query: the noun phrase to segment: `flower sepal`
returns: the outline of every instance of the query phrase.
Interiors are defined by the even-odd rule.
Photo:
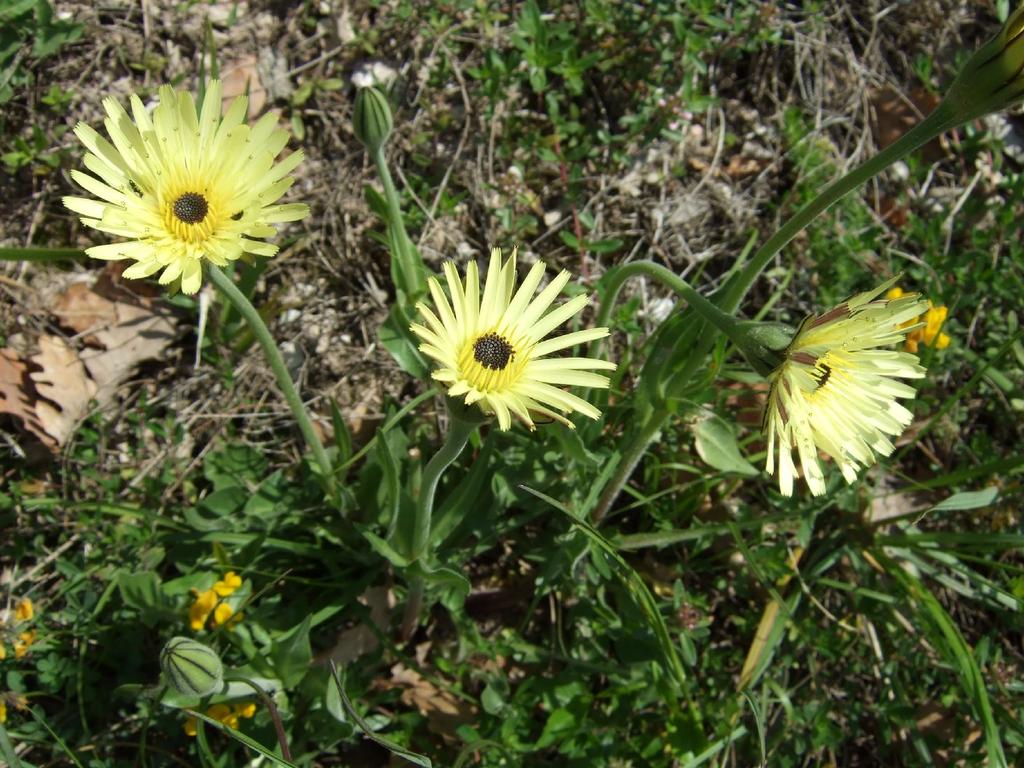
[[[768,376],[781,365],[784,359],[784,351],[790,344],[795,334],[795,329],[783,323],[767,323],[755,321],[742,321],[736,324],[735,331],[730,337],[752,368],[761,376]]]

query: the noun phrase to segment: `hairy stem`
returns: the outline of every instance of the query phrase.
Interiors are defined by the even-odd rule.
[[[477,424],[451,415],[447,434],[440,449],[429,461],[424,470],[414,523],[411,557],[413,562],[426,560],[430,556],[432,519],[436,491],[442,474],[463,451]],[[406,604],[402,627],[402,638],[409,639],[418,624],[423,605],[425,585],[422,575],[413,576]]]
[[[943,103],[925,118],[897,140],[831,184],[800,209],[759,248],[744,269],[739,279],[723,297],[720,307],[726,312],[734,312],[771,259],[817,216],[847,194],[881,172],[889,166],[945,131],[963,122]]]
[[[284,729],[280,714],[272,697],[266,690],[252,680],[241,676],[227,676],[224,681],[237,681],[248,685],[254,689],[266,707],[271,718],[282,754],[283,758],[288,761],[292,760],[286,733]]]
[[[635,433],[625,450],[613,477],[608,482],[591,514],[592,523],[598,525],[607,514],[615,500],[644,455],[649,445],[656,437],[671,414],[667,409],[659,408],[649,415],[641,429]]]
[[[397,287],[412,300],[426,291],[423,265],[417,258],[406,230],[398,193],[387,163],[383,147],[371,152],[371,154],[384,190],[384,196],[388,211],[388,226],[391,235],[393,254],[397,268],[392,271]]]
[[[258,312],[249,300],[237,287],[231,278],[215,265],[209,264],[208,272],[214,284],[233,305],[249,326],[261,347],[297,424],[319,468],[328,492],[332,499],[336,498],[335,481],[332,465],[316,432],[306,409],[297,391],[279,350],[269,330]]]

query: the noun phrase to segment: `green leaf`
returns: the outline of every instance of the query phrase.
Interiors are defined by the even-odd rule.
[[[412,564],[411,570],[423,577],[428,586],[440,592],[440,600],[445,607],[454,612],[461,609],[471,589],[471,585],[467,578],[460,573],[450,568],[442,566],[432,568],[424,565],[422,561],[417,561]]]
[[[618,553],[613,545],[586,521],[573,515],[564,505],[547,495],[523,485],[522,489],[550,504],[556,509],[566,514],[577,528],[614,563],[617,577],[626,588],[647,620],[649,625],[657,640],[669,674],[678,685],[683,685],[685,678],[685,671],[677,650],[656,602],[640,576]]]
[[[335,444],[337,450],[336,465],[341,466],[348,462],[352,454],[352,440],[351,433],[335,399],[332,396],[329,400],[331,409],[331,415]]]
[[[586,249],[591,252],[599,254],[608,253],[620,250],[625,244],[623,240],[618,238],[610,238],[598,241],[588,241],[586,244]]]
[[[298,684],[308,671],[312,658],[312,653],[309,637],[311,622],[311,617],[307,615],[300,624],[293,628],[273,642],[270,654],[271,663],[278,676],[286,688],[291,688]]]
[[[995,485],[976,491],[968,491],[956,493],[940,502],[931,508],[929,512],[976,509],[986,507],[994,503],[1000,491]]]
[[[543,730],[535,745],[535,749],[544,749],[561,740],[575,731],[577,724],[576,716],[566,708],[557,708],[552,711],[546,722]]]
[[[404,318],[401,308],[401,302],[396,302],[392,307],[387,318],[378,331],[378,336],[382,345],[392,356],[402,370],[416,378],[427,379],[428,369],[418,349],[418,345],[408,328],[408,323]]]
[[[696,449],[703,461],[712,467],[724,472],[731,472],[747,476],[758,475],[758,470],[743,457],[737,444],[735,436],[725,421],[717,415],[708,412],[693,425]]]
[[[393,549],[389,543],[369,530],[366,526],[356,525],[357,530],[361,533],[377,554],[381,555],[393,565],[399,568],[407,568],[410,564],[410,560]]]
[[[447,538],[479,505],[491,503],[491,495],[487,487],[493,474],[493,468],[489,467],[495,441],[487,439],[468,472],[451,491],[436,511],[433,518],[430,536],[431,549],[436,550]]]
[[[314,81],[310,80],[307,80],[300,85],[293,93],[291,97],[291,101],[294,106],[302,106],[312,96],[314,89]]]
[[[22,768],[23,765],[17,755],[4,727],[0,723],[0,754],[5,760],[7,765],[11,768]]]
[[[124,604],[139,611],[141,622],[147,626],[152,626],[173,613],[169,598],[162,591],[159,577],[155,572],[149,571],[134,573],[129,573],[122,571],[117,575],[117,584]]]

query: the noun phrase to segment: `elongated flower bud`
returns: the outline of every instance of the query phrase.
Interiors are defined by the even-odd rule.
[[[373,86],[359,89],[356,98],[354,110],[354,131],[357,137],[370,152],[375,152],[384,145],[391,133],[393,126],[393,119],[391,110],[386,96]]]
[[[979,49],[968,61],[948,91],[943,104],[961,123],[1010,106],[1024,97],[1024,5],[1020,5],[1009,17],[1000,32]]]
[[[167,684],[179,694],[189,696],[206,696],[219,690],[223,685],[223,665],[216,652],[207,646],[193,639],[184,637],[174,637],[166,644],[160,653],[160,665]]]

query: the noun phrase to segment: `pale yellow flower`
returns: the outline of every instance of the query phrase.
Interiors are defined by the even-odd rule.
[[[277,128],[277,115],[267,114],[251,127],[245,124],[247,99],[239,96],[221,116],[221,82],[211,80],[199,111],[191,94],[164,86],[159,89],[159,102],[151,114],[136,95],[131,96],[131,116],[113,97],[104,100],[108,141],[88,125],[79,122],[74,132],[89,151],[83,161],[90,175],[73,169],[70,176],[94,198],[65,196],[63,205],[80,215],[86,226],[126,239],[85,249],[88,256],[108,260],[131,259],[135,262],[122,273],[127,278],[142,278],[161,271],[160,284],[179,284],[184,293],[195,293],[201,285],[203,260],[222,267],[246,254],[273,257],[278,247],[258,239],[276,235],[276,224],[305,218],[309,209],[303,204],[274,204],[295,181],[288,174],[303,160],[301,150],[274,164],[288,141],[288,132]]]
[[[768,436],[766,471],[777,474],[781,492],[791,496],[796,472],[792,451],[797,450],[805,479],[813,495],[825,494],[826,486],[818,454],[822,450],[836,461],[846,480],[852,484],[860,468],[874,464],[877,455],[887,456],[895,449],[891,438],[900,435],[913,418],[910,412],[896,399],[914,397],[914,389],[898,379],[923,377],[924,371],[915,355],[883,348],[902,341],[915,326],[907,325],[924,312],[928,304],[915,293],[888,299],[877,298],[895,282],[894,278],[873,291],[859,294],[825,313],[805,320],[784,354],[784,362],[768,377],[771,385],[763,425]]]
[[[550,311],[550,306],[568,282],[571,274],[563,270],[535,297],[545,270],[543,263],[536,263],[516,291],[516,252],[505,262],[500,249],[494,248],[491,255],[482,297],[476,261],[468,264],[463,283],[453,263],[443,265],[451,302],[434,276],[427,281],[437,314],[423,302],[416,306],[426,324],[413,324],[410,329],[423,340],[420,350],[439,364],[432,377],[448,385],[448,396],[463,399],[467,405],[477,404],[485,413],[497,415],[499,429],[509,430],[514,415],[532,430],[536,415],[574,426],[563,414],[577,412],[596,420],[601,414],[596,407],[562,388],[568,386],[608,388],[609,378],[591,371],[615,369],[614,363],[585,357],[559,357],[552,354],[608,335],[608,328],[596,328],[545,338],[589,303],[586,295],[579,295]]]

